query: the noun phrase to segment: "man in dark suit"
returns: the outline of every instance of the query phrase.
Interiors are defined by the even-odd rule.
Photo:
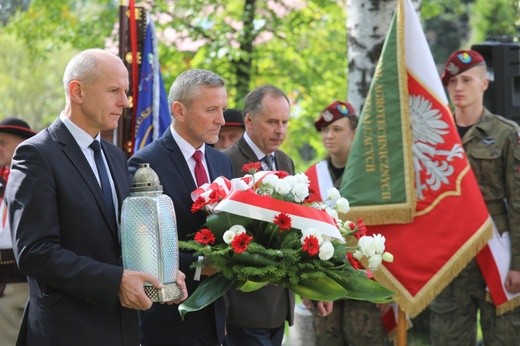
[[[224,123],[223,113],[227,105],[227,94],[224,80],[211,71],[196,69],[186,71],[178,76],[171,87],[168,100],[173,118],[172,126],[158,139],[137,152],[129,160],[130,173],[134,174],[140,163],[149,163],[151,168],[158,174],[164,193],[172,198],[176,214],[178,235],[179,240],[193,240],[193,234],[205,223],[206,215],[203,211],[192,213],[191,208],[193,201],[190,193],[205,182],[209,182],[220,176],[231,178],[231,164],[226,156],[205,143],[214,144],[218,139],[219,129]],[[185,346],[220,345],[224,339],[226,310],[224,299],[222,298],[200,311],[189,313],[182,322],[176,306],[166,306],[155,304],[150,310],[140,313],[141,341],[143,346],[157,346],[174,345]],[[211,267],[197,270],[190,267],[198,258],[191,253],[180,252],[180,269],[185,273],[188,292],[192,293],[200,283],[201,277],[212,274]]]
[[[232,161],[234,177],[243,176],[242,167],[245,163],[260,161],[264,170],[282,170],[294,175],[294,164],[291,158],[279,149],[285,137],[290,114],[290,102],[282,90],[270,85],[266,85],[255,89],[246,96],[244,102],[244,120],[246,131],[237,143],[224,152]],[[292,325],[294,308],[294,294],[287,289],[280,286],[268,285],[258,290],[250,293],[244,293],[232,288],[228,293],[230,303],[229,314],[227,322],[227,330],[226,345],[232,346],[251,345],[281,345],[283,337],[285,319]]]
[[[114,129],[123,110],[127,105],[128,73],[122,61],[116,56],[99,49],[90,49],[77,54],[67,65],[63,79],[66,96],[65,109],[51,126],[21,144],[15,152],[5,196],[13,235],[14,250],[19,269],[28,276],[30,294],[18,340],[17,345],[59,346],[82,345],[138,345],[138,323],[136,310],[150,309],[152,303],[143,290],[145,281],[160,289],[163,285],[158,279],[148,274],[123,269],[117,226],[118,210],[130,187],[127,170],[125,154],[109,142],[100,139],[99,131]]]

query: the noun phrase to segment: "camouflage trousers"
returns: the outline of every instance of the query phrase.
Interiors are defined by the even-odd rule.
[[[430,305],[430,334],[432,345],[447,346],[455,345],[459,346],[476,346],[477,328],[477,311],[480,311],[480,322],[485,346],[512,346],[520,345],[520,307],[497,317],[495,307],[491,302],[486,300],[486,285],[477,263],[474,259],[433,301]]]
[[[328,316],[324,318],[314,313],[314,328],[316,336],[316,346],[364,346],[368,345],[381,346],[393,345],[390,342],[381,322],[381,317],[379,309],[374,303],[354,300],[342,300],[334,302],[333,312]]]

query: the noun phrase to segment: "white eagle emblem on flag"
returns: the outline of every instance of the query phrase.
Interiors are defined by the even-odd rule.
[[[436,147],[446,142],[442,136],[448,133],[450,125],[443,120],[441,112],[437,109],[432,107],[432,103],[421,95],[410,95],[410,111],[413,140],[413,160],[416,184],[416,195],[419,200],[425,199],[424,191],[428,188],[434,191],[440,189],[443,184],[449,184],[449,178],[454,172],[454,168],[449,162],[456,158],[463,158],[463,147],[458,143],[454,144],[451,150],[441,150]],[[423,182],[421,178],[423,172],[427,178]]]

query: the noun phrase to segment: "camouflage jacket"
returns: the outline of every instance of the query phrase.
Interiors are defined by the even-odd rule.
[[[516,123],[503,117],[490,113],[486,108],[479,122],[474,125],[462,138],[462,143],[481,190],[483,196],[489,211],[500,233],[509,231],[511,242],[511,250],[512,256],[510,269],[520,270],[520,129]]]

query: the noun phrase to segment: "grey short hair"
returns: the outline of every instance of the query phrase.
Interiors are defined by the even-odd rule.
[[[175,102],[179,102],[188,107],[189,107],[199,91],[203,87],[225,87],[225,80],[217,74],[211,71],[202,69],[190,69],[182,73],[176,78],[171,87],[168,98],[169,107]]]
[[[253,90],[247,94],[244,100],[244,106],[243,115],[249,114],[253,116],[262,112],[262,101],[266,96],[277,97],[284,97],[290,106],[290,101],[284,92],[280,89],[272,85],[264,85]]]
[[[67,101],[69,100],[68,87],[71,81],[76,80],[86,83],[89,83],[96,79],[98,74],[96,67],[98,61],[101,56],[112,55],[117,58],[117,56],[102,49],[95,48],[85,50],[79,53],[72,58],[67,65],[63,77],[63,84]]]

